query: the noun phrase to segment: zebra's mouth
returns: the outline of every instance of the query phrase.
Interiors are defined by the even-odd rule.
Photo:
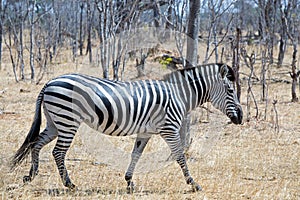
[[[228,116],[231,120],[232,123],[237,124],[242,124],[243,114],[241,106],[238,106],[234,109],[236,110],[232,113],[228,114]]]
[[[232,117],[230,118],[233,123],[236,124],[241,124],[242,123],[242,119],[238,117]]]

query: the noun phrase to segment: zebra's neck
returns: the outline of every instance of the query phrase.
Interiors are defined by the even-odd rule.
[[[192,68],[184,69],[173,72],[169,74],[164,77],[164,81],[165,81],[173,85],[176,94],[183,102],[186,106],[187,113],[189,112],[197,107],[202,104],[209,101],[210,97],[210,91],[213,81],[215,81],[217,72],[220,68],[216,65],[211,64],[211,65],[200,66]]]

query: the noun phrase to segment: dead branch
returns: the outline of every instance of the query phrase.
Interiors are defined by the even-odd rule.
[[[251,117],[250,108],[250,104],[251,96],[253,100],[255,105],[256,111],[255,119],[256,118],[258,117],[258,106],[254,95],[252,89],[252,78],[254,71],[254,65],[256,61],[256,56],[254,52],[252,52],[250,56],[249,56],[244,48],[242,49],[241,50],[241,55],[243,58],[248,68],[250,68],[250,73],[248,77],[248,81],[247,98],[247,121],[250,121],[250,115]]]
[[[273,109],[275,113],[275,117],[274,126],[275,132],[278,133],[279,131],[279,125],[278,114],[277,110],[276,105],[278,101],[277,100],[273,100],[272,105],[273,103]]]
[[[140,54],[140,61],[137,57],[136,60],[136,66],[138,73],[138,77],[146,76],[145,75],[145,71],[144,71],[146,60],[150,53],[149,52],[148,50],[146,54],[145,55],[141,49]]]

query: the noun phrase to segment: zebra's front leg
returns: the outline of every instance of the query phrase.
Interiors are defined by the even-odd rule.
[[[37,140],[33,146],[31,150],[31,168],[28,176],[24,176],[23,178],[23,182],[26,183],[31,182],[38,173],[39,161],[39,154],[41,149],[46,145],[52,141],[57,137],[57,133],[56,130],[50,127],[48,127],[42,132],[41,132]]]
[[[197,191],[201,191],[202,189],[200,185],[194,181],[190,174],[186,161],[185,155],[182,153],[181,155],[177,157],[176,155],[176,160],[178,164],[179,164],[181,168],[187,184],[192,185],[192,188],[194,192]]]
[[[151,137],[143,137],[137,136],[134,146],[131,156],[131,161],[127,170],[125,174],[125,179],[127,183],[127,192],[129,193],[133,193],[134,187],[134,185],[132,181],[132,178],[134,170],[139,159],[142,154],[143,151],[150,138]]]
[[[168,145],[171,151],[172,156],[173,156],[181,168],[187,184],[192,185],[193,192],[194,191],[201,191],[202,189],[200,185],[194,181],[194,180],[190,174],[186,161],[185,155],[184,154],[182,145],[179,133],[178,132],[172,133],[168,132],[164,133],[164,131],[161,135]]]

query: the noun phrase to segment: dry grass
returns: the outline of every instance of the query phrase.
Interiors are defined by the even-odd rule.
[[[120,168],[95,163],[96,153],[91,152],[90,144],[83,143],[88,134],[82,131],[76,136],[74,143],[68,154],[67,166],[73,181],[79,188],[75,191],[68,191],[63,187],[51,154],[54,142],[47,146],[41,151],[40,173],[32,183],[23,186],[22,177],[27,174],[30,167],[29,159],[13,172],[9,172],[8,161],[23,141],[30,127],[34,112],[35,100],[42,85],[34,85],[27,81],[16,84],[8,62],[0,73],[0,103],[0,108],[3,112],[0,116],[0,142],[0,195],[2,199],[121,199],[300,199],[300,133],[299,103],[290,103],[290,84],[280,83],[269,83],[269,101],[266,120],[262,120],[264,115],[265,102],[260,102],[260,85],[253,85],[254,92],[259,103],[259,120],[252,119],[239,127],[228,123],[228,119],[219,112],[211,108],[213,112],[210,116],[208,123],[197,123],[192,126],[193,142],[190,151],[188,164],[194,178],[203,188],[202,192],[192,193],[190,187],[185,184],[183,176],[178,165],[174,162],[168,163],[166,167],[152,170],[146,173],[137,173],[134,177],[136,192],[132,195],[126,195],[123,166],[127,165],[120,162]],[[43,79],[44,83],[49,79],[59,74],[76,71],[97,74],[99,68],[87,66],[86,57],[76,65],[62,58],[60,62],[51,67],[50,73]],[[279,133],[274,130],[274,111],[271,104],[273,99],[278,99],[277,108],[279,115]],[[157,77],[162,69],[154,68],[154,63],[148,63],[147,70],[149,77]],[[198,109],[194,114],[201,121],[207,121],[204,109]],[[125,75],[130,78],[134,78],[136,72],[133,67],[129,66]],[[132,144],[134,140],[121,138],[119,144]],[[151,143],[148,151],[158,148],[157,141]],[[244,91],[242,97],[242,104],[245,109],[246,97]],[[148,163],[159,162],[150,157]],[[124,145],[124,149],[131,149],[131,145]],[[243,85],[243,90],[246,91],[246,81]],[[253,105],[251,113],[254,115]]]

